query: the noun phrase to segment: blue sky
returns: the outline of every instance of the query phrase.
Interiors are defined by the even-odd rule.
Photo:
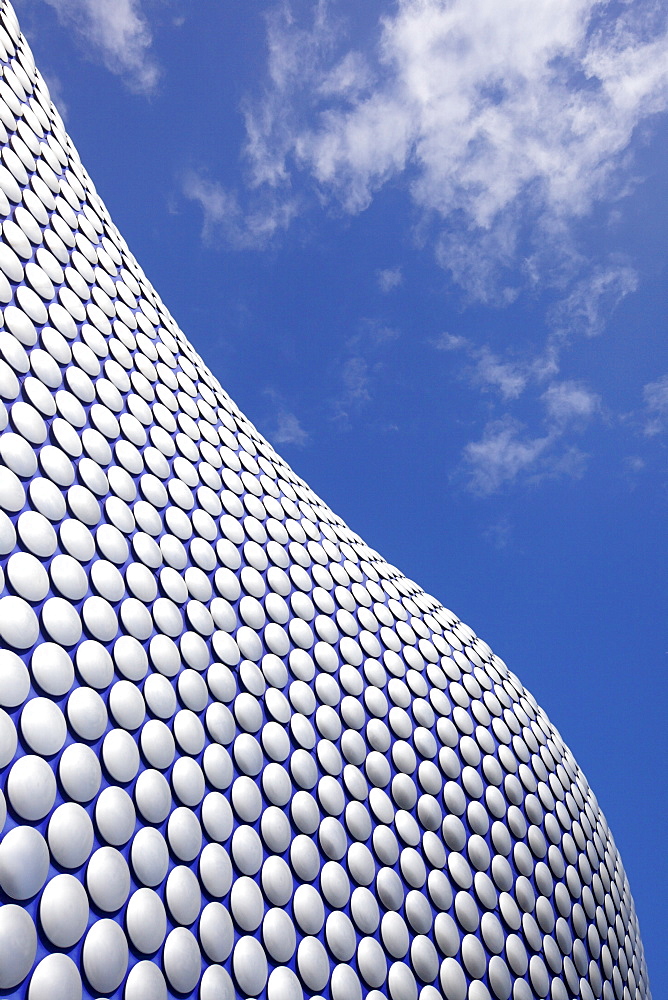
[[[473,627],[532,690],[575,753],[610,822],[634,891],[655,998],[668,995],[666,829],[667,688],[666,529],[668,414],[665,234],[668,217],[668,24],[661,4],[554,0],[438,0],[222,3],[216,0],[16,0],[17,14],[83,160],[128,243],[184,331],[240,406],[317,492],[373,546]]]

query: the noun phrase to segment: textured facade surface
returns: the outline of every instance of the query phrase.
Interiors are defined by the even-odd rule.
[[[116,230],[61,123],[8,3],[0,5],[0,308],[0,637],[0,992],[5,996],[50,1000],[108,997],[161,1000],[168,997],[369,1000],[641,999],[650,996],[634,907],[624,869],[598,804],[569,749],[521,682],[470,628],[366,546],[290,469],[232,402],[180,331]]]

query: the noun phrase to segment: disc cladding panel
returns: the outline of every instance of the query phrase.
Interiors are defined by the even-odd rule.
[[[650,996],[629,882],[602,813],[569,749],[520,681],[470,628],[366,546],[295,474],[236,407],[184,337],[119,235],[66,134],[8,2],[0,3],[0,216],[0,431],[0,788],[0,990],[3,996],[56,1000],[104,997],[163,1000],[168,997],[369,1000],[532,1000],[639,1000]]]

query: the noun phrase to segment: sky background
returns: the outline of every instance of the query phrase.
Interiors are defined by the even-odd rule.
[[[667,707],[668,642],[666,605],[668,390],[665,241],[668,218],[668,23],[661,3],[572,0],[383,0],[275,3],[168,0],[16,0],[16,12],[85,165],[135,255],[187,336],[238,404],[300,474],[366,541],[474,628],[533,692],[576,755],[611,825],[634,893],[655,1000],[668,995]]]

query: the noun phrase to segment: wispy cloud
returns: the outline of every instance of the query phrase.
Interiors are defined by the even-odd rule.
[[[61,78],[57,75],[44,73],[42,74],[47,85],[50,97],[52,101],[57,108],[63,122],[67,122],[69,108],[63,96],[64,90]]]
[[[372,401],[376,380],[385,367],[385,360],[388,348],[400,337],[400,330],[388,325],[378,318],[366,317],[360,320],[356,331],[344,343],[344,355],[340,363],[340,390],[333,400],[333,420],[343,429],[350,429],[353,417],[358,414]]]
[[[277,444],[281,445],[288,444],[302,447],[307,443],[309,436],[294,413],[281,409],[278,414],[276,429],[268,436]]]
[[[277,232],[287,228],[295,212],[295,203],[285,199],[280,201],[270,196],[257,203],[250,212],[243,212],[236,193],[198,171],[187,171],[182,180],[182,192],[187,199],[197,202],[202,210],[203,217],[201,235],[205,245],[214,245],[219,241],[236,249],[263,248]]]
[[[484,532],[484,536],[492,545],[496,549],[500,551],[508,547],[513,534],[513,526],[508,517],[504,516],[487,527]]]
[[[594,393],[581,384],[573,381],[564,381],[550,386],[542,397],[548,417],[560,428],[571,422],[585,423],[601,409],[601,400],[598,394]]]
[[[379,288],[384,293],[388,293],[398,287],[403,283],[403,275],[401,267],[399,266],[393,268],[379,269],[376,273]]]
[[[526,429],[519,421],[507,416],[503,419],[491,422],[487,425],[481,439],[467,444],[464,450],[464,462],[469,475],[468,484],[472,492],[482,495],[486,495],[496,492],[505,483],[515,480],[519,474],[534,466],[552,444],[552,439],[550,434],[539,437],[526,436]]]
[[[444,351],[454,351],[462,349],[470,345],[470,341],[466,338],[460,335],[455,335],[448,332],[443,332],[438,337],[433,340],[432,344],[437,350]]]
[[[644,430],[645,435],[652,437],[663,431],[668,423],[668,374],[644,386],[643,392],[646,414],[646,420]]]
[[[416,205],[435,219],[448,222],[437,239],[438,260],[477,298],[513,300],[519,289],[498,274],[514,266],[527,249],[568,239],[568,227],[601,200],[613,201],[629,187],[628,150],[636,128],[668,105],[668,32],[652,0],[616,9],[593,0],[544,0],[539,9],[529,0],[471,5],[465,0],[403,0],[380,20],[375,46],[364,56],[345,47],[345,37],[323,1],[316,5],[310,26],[299,24],[286,3],[268,18],[269,82],[263,97],[246,108],[247,154],[254,185],[290,186],[298,172],[313,183],[320,198],[337,201],[347,212],[361,212],[388,180],[403,179]]]
[[[299,25],[286,1],[267,14],[268,81],[261,99],[257,101],[246,100],[243,109],[247,136],[246,153],[251,172],[250,183],[254,188],[264,184],[275,187],[289,182],[290,172],[285,161],[299,131],[302,108],[314,101],[325,99],[331,92],[328,82],[332,83],[335,77],[336,65],[331,58],[339,27],[331,19],[325,0],[318,0],[312,7],[312,25],[306,29]]]
[[[504,400],[515,399],[524,391],[530,374],[529,367],[520,363],[502,360],[485,347],[476,352],[478,360],[475,373],[476,380],[483,385],[497,388]]]
[[[345,359],[342,364],[340,372],[340,388],[338,394],[332,399],[332,419],[339,429],[349,431],[352,426],[352,419],[372,400],[372,388],[373,374],[372,367],[366,357],[360,354],[356,354]]]
[[[565,381],[553,383],[541,397],[545,411],[544,431],[535,436],[528,432],[526,425],[508,414],[487,424],[481,438],[466,445],[463,455],[463,470],[466,474],[468,489],[482,496],[494,494],[507,485],[519,481],[533,484],[547,478],[580,477],[584,472],[587,456],[569,439],[568,432],[583,431],[588,422],[602,409],[599,396],[580,383]]]
[[[274,443],[278,445],[290,445],[302,447],[308,443],[310,436],[297,416],[290,407],[290,403],[286,401],[282,393],[273,387],[269,387],[264,390],[264,396],[270,400],[272,405],[273,417],[267,421],[267,436]]]
[[[367,401],[371,398],[369,389],[370,379],[369,364],[363,356],[353,356],[344,362],[342,373],[342,379],[345,390],[345,399],[347,403]]]
[[[580,279],[568,296],[552,309],[549,318],[550,323],[558,335],[583,334],[589,337],[601,334],[611,314],[626,296],[636,291],[638,284],[638,276],[636,270],[627,263],[609,262],[594,268],[593,272]]]
[[[152,37],[148,22],[141,8],[141,0],[44,0],[56,10],[60,21],[74,31],[84,43],[91,54],[97,54],[109,71],[120,76],[131,90],[148,95],[152,94],[156,89],[160,75],[160,68],[152,50]]]
[[[559,369],[558,352],[549,345],[542,353],[531,356],[519,357],[509,349],[503,357],[487,345],[477,346],[468,338],[448,333],[443,333],[431,343],[437,350],[445,352],[461,352],[468,359],[463,368],[462,376],[486,392],[492,390],[497,392],[503,401],[518,399],[530,383],[542,383],[556,375]]]
[[[635,490],[638,484],[640,475],[646,470],[646,461],[640,455],[627,455],[623,460],[623,476],[630,490]]]
[[[241,225],[241,214],[236,195],[229,192],[219,183],[211,180],[191,170],[184,177],[182,187],[185,197],[199,204],[203,212],[202,239],[207,243],[211,243],[216,233],[222,228],[226,234],[236,233]]]
[[[372,318],[364,317],[359,324],[359,332],[347,340],[350,347],[360,344],[368,343],[374,346],[382,345],[397,340],[400,335],[399,330],[377,318]]]

